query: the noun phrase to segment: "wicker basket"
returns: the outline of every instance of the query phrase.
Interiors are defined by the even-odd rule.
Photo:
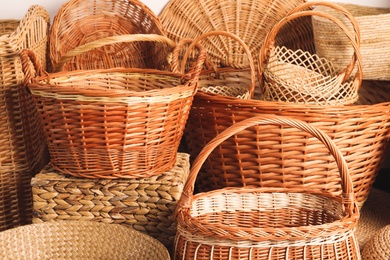
[[[361,33],[361,40],[360,51],[362,56],[363,70],[363,79],[368,80],[390,80],[390,61],[389,57],[390,41],[390,35],[384,32],[389,31],[390,25],[390,8],[380,8],[365,6],[357,4],[338,3],[343,7],[347,9],[355,18],[358,22]],[[342,31],[330,24],[330,21],[317,17],[313,17],[313,27],[315,46],[318,54],[330,61],[337,67],[342,68],[347,64],[347,60],[353,52],[348,40]],[[316,7],[316,10],[328,13],[342,19],[346,17],[340,17],[340,14],[331,9],[324,7]]]
[[[58,171],[75,176],[89,178],[126,178],[147,177],[161,173],[173,167],[176,155],[188,116],[192,101],[197,88],[198,75],[206,55],[202,49],[199,53],[198,63],[185,75],[162,70],[127,68],[120,68],[101,70],[93,70],[67,71],[48,74],[35,78],[28,86],[35,100],[43,123],[50,154],[52,166]],[[39,67],[34,60],[33,53],[26,51],[23,56],[25,62],[29,62],[29,57]]]
[[[250,50],[253,56],[257,56],[265,36],[275,23],[281,19],[291,9],[306,1],[302,0],[277,0],[273,1],[265,0],[256,1],[248,0],[235,1],[227,0],[205,0],[199,1],[185,0],[169,0],[159,15],[160,20],[167,32],[167,36],[177,42],[183,38],[195,39],[205,33],[213,31],[222,31],[234,34],[244,42]],[[219,37],[209,37],[201,42],[208,54],[210,61],[218,66],[223,63],[228,67],[239,67],[244,68],[249,66],[247,56],[238,51],[241,47],[240,43],[233,38]]]
[[[325,2],[314,2],[312,1],[301,5],[289,12],[289,14],[278,22],[267,35],[259,55],[259,69],[259,78],[264,92],[262,98],[266,100],[305,103],[313,103],[325,105],[340,104],[348,105],[357,101],[358,97],[358,92],[362,79],[362,63],[359,49],[360,41],[360,34],[358,24],[350,13],[338,5]],[[312,54],[306,51],[289,49],[284,46],[275,46],[275,39],[281,28],[290,21],[304,16],[321,17],[330,20],[340,27],[347,36],[355,52],[349,58],[349,62],[344,69],[337,68],[329,61],[316,54]],[[353,30],[355,33],[355,37],[351,34],[348,28],[336,18],[326,13],[309,10],[310,11],[303,11],[314,5],[315,6],[323,5],[331,7],[348,17],[349,21],[353,24]],[[350,76],[357,62],[357,70],[354,77]]]
[[[188,154],[178,152],[174,168],[159,175],[148,178],[120,179],[109,180],[105,179],[97,179],[75,178],[60,173],[54,170],[48,165],[38,174],[34,176],[31,182],[33,197],[33,223],[64,220],[97,221],[107,223],[120,224],[132,228],[155,238],[168,248],[172,247],[176,231],[176,223],[174,217],[174,213],[188,175],[190,166]]]
[[[11,229],[0,233],[0,245],[2,249],[0,252],[0,257],[5,260],[26,259],[117,259],[145,259],[168,260],[170,259],[169,253],[163,245],[153,238],[132,229],[118,225],[84,221],[62,221],[60,222],[50,222],[28,225]]]
[[[207,144],[194,162],[177,209],[178,232],[175,241],[175,259],[319,259],[360,259],[360,253],[354,230],[359,218],[359,211],[355,202],[352,183],[346,162],[337,147],[326,134],[302,121],[280,117],[259,116],[244,120],[228,128]],[[194,194],[194,184],[198,173],[211,151],[218,147],[223,141],[240,132],[245,133],[247,128],[270,124],[275,125],[288,125],[310,134],[323,143],[334,157],[341,177],[342,195],[337,195],[325,188],[297,184],[294,188],[286,188],[278,186],[265,188],[251,187],[224,188],[202,193]],[[258,157],[262,153],[262,149],[252,150],[252,158]],[[272,167],[273,161],[268,164],[258,164],[259,168]],[[317,155],[312,153],[303,156],[308,157]],[[292,141],[291,146],[299,149]]]
[[[156,15],[145,5],[141,1],[135,0],[70,0],[61,7],[54,18],[50,34],[50,57],[51,63],[54,69],[51,71],[58,71],[57,64],[68,52],[80,46],[103,38],[127,34],[156,34],[166,36],[164,28]],[[118,41],[109,45],[91,50],[73,58],[63,66],[63,70],[88,69],[104,69],[116,67],[129,67],[161,69],[167,65],[165,61],[167,53],[166,45],[148,42],[124,43]]]
[[[362,252],[362,256],[364,260],[381,260],[390,259],[390,225],[387,225],[378,231],[371,239],[364,248]]]

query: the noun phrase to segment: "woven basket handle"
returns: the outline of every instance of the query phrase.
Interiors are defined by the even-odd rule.
[[[279,30],[288,22],[294,19],[306,16],[319,16],[331,20],[344,31],[350,42],[354,50],[351,61],[347,66],[340,74],[343,78],[343,83],[348,79],[355,67],[356,62],[357,64],[357,71],[354,78],[361,83],[363,77],[362,66],[362,59],[360,51],[360,32],[358,24],[356,20],[348,10],[334,3],[319,1],[309,1],[293,9],[282,19],[276,24],[266,36],[259,53],[258,74],[259,82],[262,82],[262,76],[263,68],[269,58],[271,51],[275,46],[275,38]],[[317,5],[322,5],[333,8],[345,15],[353,26],[355,36],[353,36],[347,27],[338,19],[326,13],[312,10],[307,10],[308,8]],[[358,84],[359,88],[362,84]]]
[[[30,83],[33,78],[44,75],[48,75],[48,74],[44,69],[38,59],[36,55],[32,50],[28,49],[23,49],[20,53],[20,57],[22,66],[22,70],[24,74],[24,83],[25,87],[28,83]],[[34,71],[32,71],[35,70],[35,74]]]
[[[126,34],[124,35],[117,35],[99,39],[85,44],[77,47],[63,55],[53,69],[53,72],[61,71],[65,63],[69,61],[76,56],[92,50],[103,46],[117,43],[144,42],[156,42],[165,44],[173,49],[176,44],[172,40],[165,36],[156,34]]]
[[[336,145],[327,134],[303,121],[293,118],[264,115],[250,118],[243,120],[227,128],[215,137],[207,144],[203,148],[196,158],[194,162],[183,190],[182,196],[179,202],[178,209],[191,208],[194,191],[195,182],[198,174],[202,166],[213,150],[226,140],[239,132],[256,125],[285,125],[299,129],[310,134],[315,137],[325,145],[335,159],[337,164],[341,179],[343,202],[349,212],[353,212],[355,204],[353,185],[345,159]]]
[[[253,94],[255,89],[256,79],[256,70],[254,61],[250,50],[246,43],[236,35],[226,31],[211,31],[209,32],[203,33],[203,34],[192,40],[192,42],[187,49],[182,59],[180,68],[183,71],[187,62],[187,61],[192,49],[204,39],[209,37],[216,36],[222,36],[229,37],[237,41],[243,48],[246,54],[249,61],[249,65],[251,73],[251,82],[249,88],[249,92]]]

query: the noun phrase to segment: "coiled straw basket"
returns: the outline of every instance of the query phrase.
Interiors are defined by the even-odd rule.
[[[49,51],[51,64],[53,68],[52,71],[59,71],[59,68],[64,71],[80,69],[104,69],[116,67],[129,67],[162,69],[169,64],[164,62],[169,51],[164,44],[147,42],[122,42],[118,41],[105,46],[98,46],[77,56],[73,56],[66,64],[57,64],[66,56],[68,52],[85,44],[93,42],[98,43],[100,39],[115,36],[131,34],[155,34],[166,36],[165,30],[158,18],[149,8],[140,1],[136,0],[70,0],[61,6],[54,18],[50,34],[50,40]]]
[[[311,10],[307,10],[307,5],[303,5],[299,8],[296,8],[276,24],[267,35],[260,52],[259,69],[259,75],[261,79],[263,91],[263,99],[268,100],[304,103],[312,103],[325,105],[338,104],[342,104],[347,105],[356,102],[358,98],[358,92],[362,79],[362,60],[360,52],[360,33],[358,25],[353,16],[346,10],[337,5],[332,5],[332,8],[345,15],[353,26],[354,36],[344,24],[334,17],[326,13]],[[320,17],[334,22],[336,26],[341,28],[353,47],[354,52],[351,55],[350,61],[343,70],[333,65],[329,60],[322,58],[318,55],[300,49],[296,50],[290,49],[283,46],[275,46],[275,38],[282,27],[292,20],[305,16]],[[355,67],[356,62],[357,68],[355,76],[350,76]]]
[[[86,221],[58,221],[56,222],[46,222],[28,225],[11,229],[0,233],[0,245],[2,249],[0,252],[0,257],[5,260],[26,259],[117,259],[127,259],[131,260],[138,259],[170,260],[169,252],[160,242],[155,239],[135,230],[120,225]]]
[[[277,260],[296,259],[360,259],[360,255],[358,243],[354,233],[354,228],[357,224],[359,217],[359,211],[355,201],[352,183],[346,162],[335,144],[326,134],[304,122],[286,117],[266,116],[256,116],[237,123],[222,132],[205,146],[194,162],[177,209],[177,217],[178,229],[175,241],[175,259],[273,259]],[[259,188],[253,186],[217,189],[212,191],[194,194],[194,184],[202,164],[206,161],[212,150],[218,149],[221,144],[230,137],[238,136],[245,136],[245,134],[264,130],[256,128],[261,125],[288,125],[314,136],[318,145],[320,140],[334,157],[340,176],[342,193],[337,195],[324,188],[298,183],[293,187],[283,187],[279,185]],[[260,147],[256,150],[252,149],[248,161],[268,152]],[[257,168],[263,168],[273,167],[273,161],[258,163]],[[305,157],[316,156],[316,152],[301,155]],[[300,149],[292,139],[291,146]],[[268,131],[272,131],[276,128],[270,127]],[[285,171],[295,171],[291,168]],[[247,167],[243,163],[242,168]]]
[[[187,122],[186,131],[187,145],[192,158],[196,158],[201,149],[213,138],[228,127],[244,119],[266,114],[292,117],[303,121],[322,130],[334,141],[346,160],[353,183],[355,196],[359,206],[363,205],[382,163],[389,136],[390,112],[390,102],[374,102],[369,104],[351,105],[329,105],[305,104],[286,102],[266,101],[254,99],[239,99],[231,97],[213,95],[199,91],[194,98],[190,116]],[[329,155],[328,151],[314,144],[308,135],[288,127],[281,127],[279,131],[273,133],[266,130],[241,137],[237,136],[228,139],[209,155],[209,159],[205,162],[197,179],[197,186],[200,191],[222,188],[228,186],[232,187],[254,185],[265,187],[276,184],[266,179],[274,179],[273,175],[278,174],[278,186],[295,187],[298,183],[316,187],[326,187],[330,190],[339,190],[339,178],[335,165],[331,162],[322,168],[320,177],[315,169],[319,164],[305,164],[303,155],[309,150],[314,149],[318,152],[316,158],[320,161],[327,161]],[[254,157],[252,162],[246,162],[245,168],[241,163],[243,158],[253,158],[253,152],[258,146],[269,149],[272,158]],[[275,166],[260,171],[257,167],[258,161],[263,162],[271,159]],[[291,148],[301,147],[301,154],[291,153]],[[288,163],[285,158],[296,159],[298,163]],[[297,143],[292,147],[287,142],[294,139]],[[255,145],[249,145],[250,142],[255,142]]]
[[[36,77],[27,85],[35,100],[43,123],[53,168],[61,172],[79,177],[94,178],[120,178],[146,177],[158,174],[172,168],[175,162],[178,148],[197,86],[197,79],[206,54],[201,50],[198,57],[198,61],[186,75],[160,70],[128,68],[121,68],[102,70],[85,70],[62,72],[48,74],[41,71],[40,77]],[[129,38],[165,41],[173,45],[175,44],[164,36],[154,35],[129,35]],[[31,52],[25,51],[23,56],[26,63],[31,59],[38,67]]]

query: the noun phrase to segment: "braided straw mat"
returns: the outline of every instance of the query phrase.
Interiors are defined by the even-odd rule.
[[[361,210],[361,215],[356,230],[356,235],[358,239],[361,250],[364,251],[366,246],[368,247],[372,240],[380,231],[382,229],[390,224],[390,193],[376,188],[372,188],[365,203],[364,204]],[[387,236],[390,236],[390,228],[387,228]],[[390,253],[388,243],[388,252],[386,253]],[[386,240],[389,241],[389,238]]]

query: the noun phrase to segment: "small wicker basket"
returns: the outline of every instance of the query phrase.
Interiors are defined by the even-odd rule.
[[[199,53],[197,62],[191,70],[185,75],[162,70],[127,68],[119,68],[103,70],[93,70],[67,71],[48,74],[41,71],[41,77],[36,77],[28,86],[34,98],[43,123],[50,154],[52,166],[58,171],[75,176],[90,178],[123,178],[146,177],[161,173],[173,167],[180,142],[194,95],[197,90],[198,75],[203,65],[205,53],[202,49]],[[25,51],[23,57],[26,64],[31,60],[39,67],[35,61],[33,53]],[[156,37],[168,39],[163,36],[154,35],[150,37]]]
[[[165,30],[158,18],[153,11],[140,1],[136,0],[102,0],[98,1],[94,0],[70,0],[61,6],[54,18],[50,34],[50,38],[49,51],[51,64],[53,68],[51,72],[58,71],[58,64],[63,57],[70,51],[87,43],[93,42],[103,38],[129,34],[155,34],[166,36]],[[118,41],[102,47],[97,47],[78,56],[74,57],[63,66],[62,70],[67,71],[79,69],[104,69],[118,67],[129,67],[162,69],[168,65],[165,61],[168,51],[164,44],[145,42],[135,42],[131,43]]]
[[[289,12],[287,16],[280,20],[267,35],[262,46],[259,57],[259,77],[263,90],[263,99],[267,100],[278,101],[304,103],[314,103],[324,105],[341,104],[345,105],[352,104],[358,99],[358,92],[362,79],[362,64],[360,52],[360,34],[358,25],[355,19],[347,10],[336,4],[318,1],[311,1],[295,8]],[[300,49],[296,50],[289,49],[284,46],[275,46],[275,40],[276,36],[282,27],[290,21],[304,16],[321,17],[330,20],[340,27],[347,36],[354,51],[345,69],[340,69],[336,67],[329,61],[317,55]],[[331,7],[345,15],[353,25],[353,31],[356,35],[352,35],[348,28],[336,18],[326,13],[306,9],[312,6],[322,6],[322,5]],[[355,67],[356,62],[357,70],[354,76],[350,76]]]
[[[282,117],[259,116],[244,120],[228,128],[206,145],[194,162],[177,209],[178,230],[175,242],[175,259],[276,259],[280,260],[293,259],[337,259],[340,255],[342,259],[360,259],[359,245],[353,231],[359,219],[359,211],[355,201],[352,183],[345,160],[337,147],[325,133],[301,121]],[[323,143],[334,157],[338,167],[341,179],[342,193],[337,194],[328,190],[305,185],[288,188],[273,187],[261,188],[252,186],[232,188],[224,188],[202,193],[194,194],[194,185],[198,173],[209,154],[225,140],[239,132],[245,132],[246,128],[269,124],[278,125],[288,125],[311,134]],[[262,150],[253,150],[252,158],[259,156]],[[272,166],[272,165],[258,165],[259,168]],[[314,153],[301,156],[315,156]],[[264,183],[270,180],[263,178]]]
[[[132,229],[115,224],[102,223],[85,221],[58,221],[27,225],[0,232],[0,258],[5,260],[26,259],[114,259],[120,260],[125,259],[133,260],[138,259],[169,260],[170,256],[167,249],[159,242],[155,239]]]

